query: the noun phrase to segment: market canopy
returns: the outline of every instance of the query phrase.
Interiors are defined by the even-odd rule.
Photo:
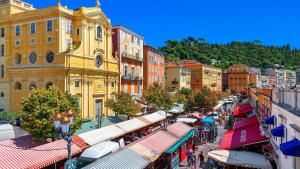
[[[260,127],[258,123],[257,125],[247,126],[249,127],[245,128],[235,130],[235,129],[225,132],[221,142],[219,146],[220,149],[223,149],[228,150],[233,149],[247,145],[249,145],[261,142],[267,141],[268,139],[264,134],[263,130]]]
[[[17,168],[23,169],[28,168],[33,169],[42,168],[50,165],[62,160],[66,159],[68,156],[68,152],[66,148],[68,143],[64,140],[60,140],[45,144],[39,145],[40,146],[35,146],[29,142],[30,146],[26,145],[28,142],[28,137],[21,137],[19,138],[10,140],[0,141],[0,168],[10,169]],[[79,153],[83,150],[75,144],[72,144],[71,151],[71,156]]]
[[[11,139],[15,138],[15,133],[12,125],[8,124],[0,124],[0,141],[5,140]]]
[[[284,143],[280,144],[280,149],[284,155],[299,157],[300,157],[300,142],[299,140],[295,138],[295,139],[292,140]]]
[[[218,103],[214,108],[214,110],[216,110],[222,107],[222,105],[226,102],[222,101],[218,101]]]
[[[83,159],[87,161],[94,161],[104,156],[116,151],[120,149],[119,143],[115,142],[107,141],[105,141],[90,147],[84,150],[82,154],[80,155],[80,159]]]
[[[194,123],[198,120],[197,119],[191,118],[178,118],[176,121],[178,122],[189,123],[193,124]]]
[[[266,119],[265,119],[264,123],[266,124],[270,124],[274,125],[275,123],[275,119],[276,117],[274,115],[270,117]]]
[[[130,120],[128,120],[120,123],[114,124],[119,127],[127,133],[134,131],[147,126],[147,124],[141,120],[138,119],[138,118],[134,118]]]
[[[193,129],[193,128],[181,122],[177,122],[168,126],[167,127],[167,132],[168,132],[174,135],[179,138],[183,137],[186,134]]]
[[[150,123],[151,124],[161,121],[165,119],[165,115],[163,115],[159,113],[155,113],[157,112],[153,113],[143,116],[137,118],[140,119],[143,121],[144,121],[144,120],[149,122],[148,124]]]
[[[203,120],[204,123],[215,123],[214,119],[211,117],[205,117]]]
[[[263,154],[253,153],[255,152],[239,151],[235,151],[229,150],[231,151],[225,150],[216,150],[208,152],[208,157],[209,157],[215,160],[228,165],[238,166],[250,168],[273,169],[272,168],[272,167],[269,161],[270,160],[267,160]]]
[[[126,132],[119,127],[115,125],[111,125],[98,129],[94,130],[77,135],[82,139],[88,144],[91,146],[95,145],[101,142],[108,140],[113,139],[122,135],[126,134]]]
[[[125,148],[121,150],[110,155],[106,156],[87,166],[82,169],[134,169],[144,169],[150,162],[148,159],[140,155],[132,150]]]
[[[157,132],[156,132],[128,145],[128,148],[149,159],[152,161],[154,161],[170,147],[175,144],[178,139],[178,138],[171,134],[165,131],[161,130]]]
[[[171,147],[165,152],[169,154],[170,154],[176,151],[180,146],[186,142],[186,140],[187,140],[194,135],[195,131],[196,130],[190,130],[189,132],[182,137]]]
[[[252,125],[258,125],[259,123],[258,119],[256,115],[254,115],[254,116],[240,120],[239,120],[234,123],[234,128],[232,128],[236,130],[238,129],[242,129]]]
[[[247,117],[247,115],[253,111],[253,108],[250,103],[245,103],[247,104],[243,104],[235,107],[234,109],[233,116],[237,118],[243,118]]]
[[[284,125],[281,125],[271,130],[272,135],[278,137],[284,137],[284,133],[285,127]]]
[[[194,112],[191,114],[189,115],[195,117],[199,119],[203,117],[202,116],[199,112]]]

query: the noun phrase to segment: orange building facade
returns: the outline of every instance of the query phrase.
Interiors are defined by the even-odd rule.
[[[238,93],[246,93],[250,82],[250,76],[249,78],[250,73],[249,68],[247,65],[241,64],[235,64],[231,66],[228,71],[228,87],[230,91]]]
[[[204,87],[204,86],[209,88],[213,91],[222,91],[222,70],[218,68],[208,65],[202,64],[202,63],[190,60],[182,60],[184,61],[174,62],[168,63],[169,66],[173,65],[177,65],[191,70],[191,88],[196,89],[200,89]]]
[[[112,38],[113,44],[113,55],[119,57],[120,79],[120,91],[128,93],[133,96],[137,96],[137,97],[141,96],[142,91],[143,87],[143,79],[144,81],[143,72],[143,50],[144,38],[136,33],[122,26],[115,26],[112,30],[113,34]]]
[[[165,61],[164,54],[157,49],[153,47],[146,45],[144,47],[144,66],[143,70],[144,80],[144,85],[145,89],[147,87],[153,86],[153,84],[157,84],[163,87],[165,86]]]

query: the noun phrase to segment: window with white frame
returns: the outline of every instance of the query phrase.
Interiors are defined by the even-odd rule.
[[[131,95],[134,95],[134,82],[132,82],[131,85]]]
[[[35,34],[36,32],[36,23],[32,22],[34,23],[30,23],[30,32],[31,34]]]
[[[53,28],[53,21],[51,20],[47,20],[46,24],[47,23],[46,27],[47,25],[47,32],[52,32]]]
[[[128,91],[128,87],[127,83],[124,83],[124,92],[127,93]]]
[[[15,28],[15,35],[18,36],[19,36],[21,31],[20,28],[21,28],[20,25],[16,25]]]
[[[72,23],[69,19],[69,21],[66,21],[66,33],[71,34],[72,32]]]
[[[138,94],[141,94],[141,85],[142,84],[138,83],[138,92],[137,90]]]

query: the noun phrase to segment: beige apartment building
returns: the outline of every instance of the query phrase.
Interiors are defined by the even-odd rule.
[[[186,88],[190,89],[191,87],[191,70],[189,69],[177,66],[170,65],[166,65],[165,70],[165,86],[167,90],[172,91],[180,90],[184,88]]]

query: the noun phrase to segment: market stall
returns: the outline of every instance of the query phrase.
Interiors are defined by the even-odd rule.
[[[240,167],[254,168],[267,169],[272,169],[272,167],[270,161],[266,160],[264,155],[252,152],[242,151],[222,150],[216,150],[208,152],[208,157],[213,159],[226,165]]]

